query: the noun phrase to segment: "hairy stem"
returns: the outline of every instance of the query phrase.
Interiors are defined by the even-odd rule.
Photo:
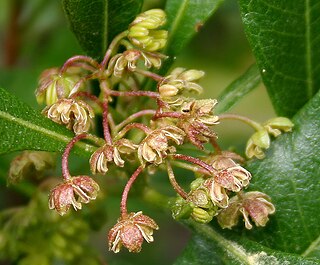
[[[133,174],[129,179],[128,182],[127,182],[122,194],[120,206],[121,217],[124,218],[127,214],[128,213],[127,208],[127,203],[128,195],[133,183],[134,183],[137,178],[142,171],[143,170],[143,166],[139,166]]]
[[[175,178],[175,176],[173,170],[169,161],[167,160],[166,162],[168,175],[169,177],[170,182],[174,189],[182,198],[186,200],[188,196],[187,194],[177,182]]]
[[[186,163],[178,161],[171,161],[172,166],[173,165],[187,170],[206,175],[212,175],[209,172],[201,167]]]
[[[145,133],[146,134],[148,134],[152,132],[152,130],[147,126],[141,123],[131,123],[126,126],[119,132],[115,138],[115,141],[121,139],[129,130],[134,129],[134,128],[139,129]]]
[[[62,156],[62,175],[65,181],[68,181],[71,177],[69,170],[68,160],[70,153],[71,150],[76,143],[82,139],[87,137],[87,135],[88,134],[84,133],[76,136],[68,143]]]
[[[118,131],[127,124],[133,122],[135,119],[145,115],[153,115],[157,112],[155,110],[149,109],[145,109],[147,110],[142,110],[131,115],[124,120],[122,122],[115,126],[115,131]]]
[[[217,170],[215,169],[210,165],[201,160],[200,159],[185,155],[179,154],[174,154],[170,156],[173,157],[175,159],[183,160],[189,162],[193,164],[195,164],[201,167],[207,171],[208,171],[210,175],[213,174],[217,173]]]
[[[117,46],[120,41],[127,36],[128,32],[128,30],[125,31],[117,35],[112,41],[109,46],[107,51],[106,52],[103,60],[100,65],[100,69],[103,70],[105,69],[108,62],[109,61],[114,50]]]
[[[158,82],[162,81],[163,79],[163,77],[159,75],[157,75],[157,74],[146,70],[142,70],[142,69],[137,68],[133,71],[136,73],[138,73],[146,77],[152,78],[154,80]]]
[[[152,98],[157,98],[159,97],[159,93],[151,91],[118,91],[110,90],[109,93],[110,96],[125,96],[123,97],[132,96],[144,96]]]
[[[77,63],[82,62],[88,63],[89,65],[93,66],[94,69],[99,69],[99,64],[92,58],[88,56],[81,55],[77,55],[68,59],[64,64],[60,70],[60,74],[62,74],[70,67]]]

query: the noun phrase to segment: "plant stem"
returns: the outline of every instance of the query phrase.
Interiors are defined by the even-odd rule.
[[[138,129],[142,130],[144,133],[148,134],[152,132],[152,130],[147,126],[141,123],[131,123],[126,126],[119,132],[115,138],[115,141],[120,139],[130,130],[135,128]]]
[[[149,109],[145,109],[147,110],[142,110],[131,115],[124,120],[122,122],[115,126],[115,131],[117,131],[123,127],[127,124],[132,122],[137,118],[146,115],[153,115],[157,112],[155,110]]]
[[[165,112],[161,113],[157,112],[154,117],[154,119],[157,119],[167,117],[172,118],[176,118],[180,119],[184,117],[184,114],[176,112]]]
[[[201,167],[207,171],[208,171],[210,175],[217,173],[217,170],[215,169],[210,165],[201,160],[200,159],[185,155],[179,154],[174,154],[170,156],[174,158],[174,159],[178,159],[186,161],[197,165]]]
[[[105,140],[107,144],[112,145],[112,139],[109,127],[108,114],[109,114],[108,109],[109,91],[110,91],[108,82],[106,81],[108,80],[101,80],[100,85],[103,98],[102,107],[103,107],[102,118],[103,132]]]
[[[215,138],[213,137],[211,137],[210,140],[211,145],[212,145],[215,150],[216,154],[221,154],[222,150],[220,146],[218,144]]]
[[[166,162],[168,175],[169,177],[170,182],[174,189],[182,198],[186,200],[188,196],[187,194],[177,182],[175,178],[175,176],[173,170],[169,161],[167,160]]]
[[[103,60],[100,65],[100,69],[103,70],[105,69],[108,62],[114,49],[115,49],[120,40],[127,36],[128,32],[128,30],[125,31],[117,35],[112,41],[109,46],[107,51],[106,52]]]
[[[219,120],[228,119],[238,120],[241,121],[250,126],[257,131],[259,131],[264,129],[262,125],[244,116],[239,115],[235,114],[223,114],[219,115]]]
[[[152,78],[154,80],[158,82],[162,81],[163,79],[163,77],[159,75],[158,75],[155,73],[148,71],[137,68],[133,71],[136,73],[138,73],[146,77]]]
[[[68,157],[69,159],[70,152],[74,145],[80,140],[87,137],[87,134],[85,133],[81,134],[80,134],[74,137],[67,145],[62,156],[62,175],[65,181],[68,181],[71,177],[69,170],[68,161]]]
[[[109,93],[110,96],[126,96],[144,96],[152,98],[157,98],[159,97],[159,93],[151,91],[118,91],[110,90]]]
[[[60,74],[63,74],[67,69],[67,68],[72,66],[76,63],[81,62],[85,62],[92,66],[96,69],[99,69],[99,64],[92,58],[88,56],[81,55],[77,55],[68,59],[64,64],[60,70]]]
[[[183,162],[175,161],[171,161],[171,164],[178,167],[192,171],[196,173],[205,174],[205,175],[209,175],[211,176],[211,174],[209,174],[209,172],[201,167],[200,167],[193,165],[188,164]]]
[[[121,217],[124,218],[127,214],[127,204],[128,194],[132,186],[132,185],[142,171],[143,170],[143,166],[139,166],[133,174],[129,179],[128,182],[127,182],[122,194],[120,206]]]
[[[101,107],[101,109],[103,108],[103,104],[102,103],[98,97],[88,92],[84,91],[79,91],[81,92],[77,92],[71,95],[70,98],[83,97],[85,97],[93,101]]]

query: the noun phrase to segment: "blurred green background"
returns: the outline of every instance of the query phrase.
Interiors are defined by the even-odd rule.
[[[60,1],[34,0],[0,0],[0,86],[8,90],[30,105],[39,109],[34,96],[38,76],[44,69],[62,65],[66,59],[82,52],[67,24]],[[175,66],[179,66],[204,70],[207,74],[201,83],[205,89],[205,94],[200,97],[217,97],[222,90],[236,78],[240,76],[254,61],[251,51],[244,34],[236,0],[227,0],[201,29],[199,33],[184,50],[175,62]],[[170,264],[186,244],[189,234],[183,227],[175,222],[167,213],[159,212],[156,207],[149,206],[139,200],[132,203],[132,210],[143,210],[156,219],[162,229],[155,234],[155,242],[151,244],[145,244],[141,253],[135,255],[124,252],[116,255],[107,251],[106,244],[106,232],[113,224],[118,215],[119,198],[112,199],[111,195],[105,208],[110,220],[103,227],[91,235],[91,244],[99,250],[102,258],[107,260],[107,264],[134,264],[141,262],[152,264]],[[232,111],[262,121],[275,115],[264,87],[260,85],[237,105]],[[252,131],[241,123],[225,121],[216,128],[219,137],[218,142],[225,148],[232,146],[239,150],[243,150],[246,140]],[[6,177],[10,159],[16,154],[1,156],[0,165],[0,209],[25,203],[27,198],[20,195],[19,188],[6,187]],[[153,179],[154,185],[161,186],[166,190],[168,180],[164,181],[161,174],[156,174]],[[164,6],[165,1],[147,0],[144,9]],[[82,172],[82,168],[76,164],[72,170]],[[176,175],[185,176],[187,172],[182,171]],[[177,177],[181,182],[185,177]],[[11,264],[4,262],[0,264]]]

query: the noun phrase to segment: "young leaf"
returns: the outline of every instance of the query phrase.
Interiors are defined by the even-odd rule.
[[[272,200],[276,207],[276,212],[264,229],[258,229],[245,233],[250,238],[256,240],[268,247],[287,252],[302,254],[306,256],[320,246],[320,213],[319,209],[320,205],[320,191],[319,187],[320,179],[320,144],[320,121],[319,117],[320,95],[319,91],[313,99],[306,104],[297,114],[293,120],[295,125],[292,133],[287,133],[276,139],[267,153],[266,158],[260,161],[255,161],[249,164],[248,169],[253,173],[253,180],[250,189],[257,190],[264,192],[271,196]]]
[[[1,100],[0,109],[0,154],[21,150],[39,150],[56,152],[54,151],[62,152],[67,144],[74,136],[72,132],[46,118],[36,111],[0,87],[0,96]],[[78,154],[89,156],[97,149],[95,147],[88,144],[78,143],[75,148]]]
[[[310,0],[272,1],[258,0],[254,1],[248,0],[239,0],[246,33],[253,50],[265,84],[275,109],[279,115],[292,117],[317,91],[320,87],[320,51],[319,47],[320,43],[320,20],[318,19],[320,10],[320,6],[318,0]]]
[[[114,36],[127,29],[129,23],[135,18],[136,14],[140,12],[143,0],[63,0],[62,3],[71,28],[85,53],[92,57],[101,59],[106,50],[108,45]]]
[[[286,253],[269,249],[262,246],[257,243],[238,237],[232,240],[224,237],[214,230],[214,229],[207,225],[198,224],[190,221],[187,225],[192,228],[194,234],[183,253],[173,265],[196,265],[200,264],[213,265],[230,264],[249,265],[253,264],[266,265],[297,264],[305,265],[320,264],[320,263],[314,260],[301,257],[299,255]]]
[[[219,104],[217,106],[215,111],[217,114],[228,111],[230,109],[241,99],[259,85],[261,81],[260,73],[256,65],[254,64],[242,75],[234,81],[219,95],[218,100]]]

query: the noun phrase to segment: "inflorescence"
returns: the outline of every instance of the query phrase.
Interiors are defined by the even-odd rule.
[[[120,210],[121,214],[116,224],[110,231],[108,237],[110,251],[118,252],[123,246],[131,252],[140,252],[143,241],[153,242],[153,230],[157,230],[158,226],[155,221],[141,212],[127,212],[127,198],[132,185],[140,174],[148,168],[157,169],[161,165],[167,169],[170,182],[178,197],[171,204],[172,214],[175,219],[191,218],[200,223],[209,223],[215,216],[222,228],[231,228],[237,224],[242,214],[247,230],[252,228],[251,220],[258,226],[265,226],[268,220],[268,215],[275,212],[275,208],[266,194],[256,191],[244,192],[250,183],[252,175],[243,165],[246,159],[235,153],[222,150],[216,140],[218,135],[211,129],[224,119],[234,119],[243,121],[256,130],[247,143],[246,157],[262,159],[265,155],[264,151],[270,146],[270,135],[277,137],[282,131],[287,132],[294,126],[288,118],[278,117],[261,124],[242,116],[231,114],[214,115],[214,110],[217,103],[217,99],[194,99],[193,95],[201,93],[204,89],[197,83],[204,75],[204,71],[175,68],[166,77],[156,73],[167,56],[158,52],[166,45],[168,32],[160,28],[166,23],[166,14],[161,9],[152,9],[137,16],[126,31],[119,34],[110,44],[102,61],[99,62],[90,57],[79,55],[68,59],[61,68],[48,69],[42,73],[36,95],[38,102],[47,104],[42,113],[55,122],[64,125],[75,133],[73,140],[68,144],[62,157],[62,168],[63,182],[51,191],[49,199],[49,208],[54,209],[61,215],[65,215],[72,206],[75,210],[80,210],[83,204],[97,198],[100,186],[89,176],[71,176],[68,167],[69,152],[78,141],[88,138],[97,145],[97,149],[91,156],[89,163],[92,174],[107,174],[110,166],[123,167],[126,163],[139,164],[125,186],[121,199]],[[117,110],[111,104],[117,97],[119,105],[138,102],[137,97],[145,97],[154,102],[155,109],[138,109],[136,113],[131,113],[120,122],[113,115]],[[180,166],[197,173],[195,180],[190,183],[190,190],[186,191],[177,183],[172,166]],[[199,158],[177,153],[177,146],[181,146],[188,142],[203,151],[205,155]],[[94,119],[96,115],[102,115],[103,140],[88,132],[93,131]],[[157,91],[146,91],[145,84],[149,78],[157,83]],[[99,84],[99,93],[92,93],[90,80],[97,80]],[[137,137],[132,137],[131,130],[140,131]],[[215,151],[204,150],[211,145]],[[135,122],[142,119],[143,123]]]

